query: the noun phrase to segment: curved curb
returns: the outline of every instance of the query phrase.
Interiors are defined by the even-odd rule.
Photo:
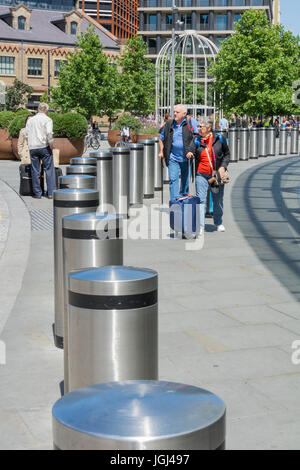
[[[24,275],[30,251],[31,235],[31,220],[27,209],[23,201],[15,191],[6,183],[0,179],[0,191],[7,204],[9,212],[9,226],[5,248],[0,259],[0,284],[1,288],[0,307],[0,335],[12,310],[18,295],[21,289]]]

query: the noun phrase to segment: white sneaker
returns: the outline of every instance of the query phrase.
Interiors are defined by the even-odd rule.
[[[220,225],[218,226],[217,227],[217,231],[220,232],[225,232],[225,228],[224,225]]]
[[[195,239],[199,239],[203,237],[204,233],[204,229],[200,229],[200,232],[196,234]]]

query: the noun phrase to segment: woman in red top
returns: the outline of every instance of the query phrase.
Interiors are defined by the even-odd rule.
[[[210,185],[209,181],[212,177],[213,171],[218,170],[220,177],[222,177],[229,163],[230,157],[230,152],[225,137],[221,139],[218,134],[213,133],[213,121],[209,118],[205,118],[199,121],[198,130],[199,128],[199,136],[196,137],[187,156],[189,159],[195,154],[196,174],[196,194],[200,199],[200,236],[203,235],[205,224],[205,217],[207,192]],[[225,228],[223,224],[223,205],[224,185],[220,185],[218,192],[212,192],[213,202],[213,218],[217,231],[224,232]]]

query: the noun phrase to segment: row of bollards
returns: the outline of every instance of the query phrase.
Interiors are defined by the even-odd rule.
[[[276,129],[273,127],[263,127],[261,128],[253,128],[249,129],[243,128],[239,129],[235,128],[229,129],[228,134],[228,143],[230,151],[230,162],[246,161],[250,159],[256,159],[260,157],[275,156],[276,154]],[[290,154],[295,155],[299,155],[299,133],[298,129],[281,129],[279,135],[279,155],[288,155],[288,142],[290,139]]]
[[[55,320],[55,344],[64,350],[64,396],[53,406],[53,440],[55,449],[68,450],[90,449],[123,450],[164,449],[168,450],[225,449],[225,404],[217,396],[203,389],[182,384],[158,381],[158,273],[150,269],[123,266],[123,219],[129,216],[129,205],[139,205],[154,196],[154,191],[162,190],[164,181],[168,180],[157,157],[159,149],[158,139],[133,144],[128,148],[114,148],[105,152],[93,153],[88,158],[72,159],[67,175],[60,178],[60,189],[54,193]],[[113,204],[116,210],[114,214],[109,213],[109,204]],[[92,179],[94,188],[82,186],[90,184]]]

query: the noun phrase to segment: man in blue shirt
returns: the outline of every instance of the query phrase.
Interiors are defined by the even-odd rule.
[[[174,119],[167,121],[160,134],[160,147],[159,158],[162,159],[164,158],[169,170],[169,178],[170,200],[176,197],[181,193],[188,193],[189,189],[188,159],[189,147],[195,135],[198,134],[198,128],[197,121],[193,118],[187,118],[187,107],[181,104],[179,104],[174,107]],[[181,173],[181,186],[179,191],[179,177]]]

